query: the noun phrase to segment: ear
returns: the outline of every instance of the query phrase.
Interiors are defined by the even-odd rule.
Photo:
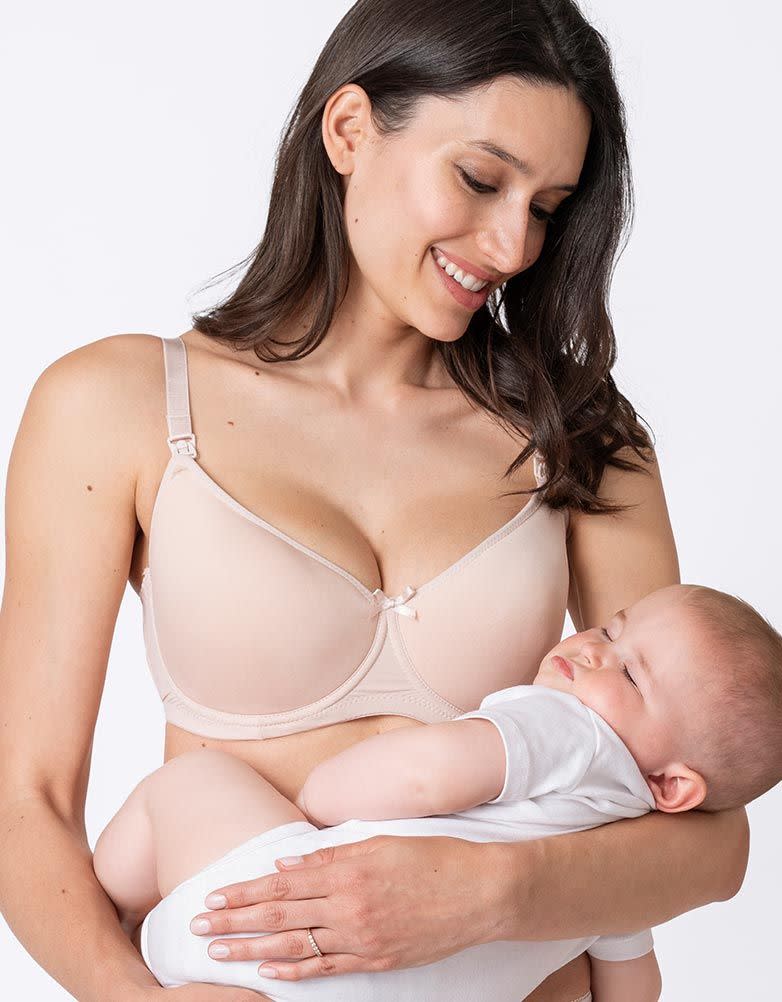
[[[357,148],[361,139],[366,137],[369,127],[371,102],[365,90],[356,84],[350,83],[339,88],[327,101],[322,115],[321,132],[326,152],[335,170],[344,176],[350,176],[355,168],[355,157]]]
[[[657,809],[664,812],[675,813],[697,808],[704,801],[707,791],[706,783],[702,775],[681,763],[673,763],[665,768],[661,773],[650,775],[646,777],[655,799]]]

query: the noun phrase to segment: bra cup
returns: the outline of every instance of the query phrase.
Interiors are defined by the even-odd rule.
[[[543,657],[561,639],[569,584],[563,513],[540,506],[527,521],[477,555],[470,563],[419,591],[412,603],[418,612],[417,620],[400,619],[399,627],[407,655],[421,678],[445,699],[468,710],[476,708],[487,693],[518,684],[531,683]]]
[[[217,498],[182,475],[170,479],[156,509],[154,543],[150,548],[151,590],[160,654],[175,685],[192,700],[225,712],[270,713],[294,709],[315,700],[338,687],[362,661],[370,647],[378,625],[368,600],[351,584],[279,538],[240,518]]]

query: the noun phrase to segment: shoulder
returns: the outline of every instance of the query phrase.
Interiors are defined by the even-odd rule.
[[[143,430],[159,411],[165,386],[161,340],[158,336],[136,333],[124,333],[105,337],[78,347],[55,359],[38,376],[30,392],[22,427],[38,426],[43,437],[48,431],[53,437],[56,425],[59,449],[83,450],[88,446],[98,452],[114,452],[119,462],[135,467],[135,461],[143,451]]]
[[[162,366],[162,352],[161,339],[153,335],[138,333],[124,333],[105,337],[78,347],[57,358],[43,370],[36,383],[50,390],[64,388],[76,393],[79,397],[102,392],[126,389],[131,392],[140,386]]]

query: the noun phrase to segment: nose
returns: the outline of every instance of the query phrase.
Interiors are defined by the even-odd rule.
[[[507,207],[501,208],[493,225],[486,231],[482,248],[488,260],[492,261],[497,270],[505,275],[512,275],[521,271],[524,266],[527,255],[528,217],[528,208],[520,215],[508,212]]]
[[[587,667],[595,670],[611,666],[614,661],[614,657],[610,647],[603,641],[590,639],[583,642],[581,648],[581,658]]]

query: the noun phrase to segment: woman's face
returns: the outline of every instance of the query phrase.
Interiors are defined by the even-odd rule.
[[[565,88],[524,83],[509,77],[502,77],[453,101],[431,96],[421,100],[415,119],[404,131],[382,139],[371,124],[369,99],[361,87],[350,83],[333,94],[323,112],[323,139],[334,167],[344,176],[344,218],[351,251],[351,268],[347,301],[363,315],[399,328],[412,327],[433,338],[450,341],[459,338],[490,291],[536,262],[546,237],[547,218],[576,187],[584,161],[591,125],[589,112],[573,92]],[[484,291],[466,292],[435,260],[442,255],[478,279],[490,279]],[[491,144],[508,154],[501,157],[477,144]]]

